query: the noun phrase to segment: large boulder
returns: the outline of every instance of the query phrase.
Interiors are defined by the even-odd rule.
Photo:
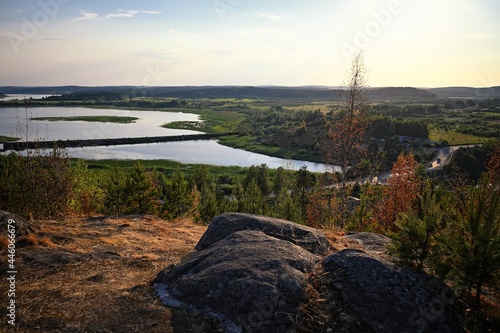
[[[172,324],[176,333],[193,332],[282,332],[295,332],[300,305],[304,299],[304,292],[308,274],[321,258],[290,242],[270,236],[260,231],[247,230],[235,232],[206,248],[188,255],[179,265],[163,270],[154,281],[154,287],[163,304],[173,308]]]
[[[260,231],[272,237],[288,241],[303,248],[312,253],[319,255],[324,255],[329,251],[330,247],[329,242],[325,235],[319,230],[281,219],[242,213],[224,213],[214,218],[207,230],[194,249],[198,251],[205,249],[235,232],[245,230],[255,230]]]
[[[430,277],[399,266],[376,254],[354,249],[345,249],[324,258],[323,263],[324,269],[334,288],[340,291],[343,301],[353,310],[357,317],[369,324],[374,332],[394,333],[405,332],[461,332],[459,316],[456,306],[453,293],[443,285]]]
[[[0,210],[0,231],[2,235],[6,235],[11,233],[13,231],[17,238],[23,237],[33,233],[33,229],[31,224],[19,215],[13,213]]]
[[[392,240],[388,237],[383,235],[367,232],[354,232],[352,233],[348,233],[344,238],[357,241],[365,251],[377,254],[388,254],[388,246]]]
[[[346,236],[360,243],[363,250],[346,249],[329,255],[329,241],[321,231],[282,220],[246,214],[227,213],[215,218],[191,254],[187,255],[178,266],[171,266],[160,272],[154,281],[154,287],[161,301],[172,309],[172,323],[175,333],[212,332],[296,332],[302,330],[322,332],[340,331],[353,333],[366,332],[461,332],[459,316],[455,307],[453,294],[441,284],[429,277],[399,266],[391,262],[386,250],[390,238],[365,232]]]

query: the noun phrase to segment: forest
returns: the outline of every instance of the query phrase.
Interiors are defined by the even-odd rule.
[[[183,217],[205,225],[218,214],[229,211],[250,213],[278,217],[318,228],[351,231],[365,231],[381,233],[393,238],[392,253],[402,264],[435,276],[449,284],[474,309],[469,320],[475,324],[498,325],[498,317],[492,316],[498,295],[500,271],[500,223],[500,145],[488,145],[488,151],[472,151],[465,154],[484,158],[485,168],[477,180],[469,179],[459,170],[453,170],[444,181],[425,172],[411,153],[399,155],[391,170],[393,176],[384,187],[373,182],[363,184],[354,182],[336,183],[341,177],[333,173],[318,174],[309,172],[305,167],[298,170],[283,169],[271,170],[264,164],[228,172],[201,165],[193,167],[187,174],[177,165],[166,168],[145,166],[139,161],[125,167],[106,162],[101,164],[67,159],[63,151],[55,150],[48,155],[39,155],[36,151],[27,158],[14,154],[0,157],[0,200],[3,210],[12,211],[34,220],[54,219],[61,220],[69,217],[105,215],[118,216],[133,214],[160,216],[171,222]],[[493,319],[483,323],[485,316]]]

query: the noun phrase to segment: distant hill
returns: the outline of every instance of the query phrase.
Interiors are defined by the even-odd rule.
[[[34,87],[12,86],[0,87],[0,94],[52,94],[56,95],[103,92],[111,92],[131,96],[187,98],[249,98],[266,99],[270,98],[285,99],[308,99],[333,100],[341,97],[342,90],[337,87],[313,86],[290,87],[282,86],[177,86],[157,87],[125,86],[102,86],[98,87],[80,86]],[[407,87],[381,87],[379,88],[369,88],[367,94],[368,100],[385,101],[433,101],[438,98],[460,97],[465,98],[500,98],[500,87],[482,88],[457,87],[422,89]]]
[[[0,94],[52,94],[57,95],[74,93],[88,91],[113,91],[131,89],[134,87],[130,86],[111,86],[99,87],[77,86],[69,85],[71,86],[8,86],[0,87]]]
[[[368,90],[368,98],[376,100],[408,100],[415,101],[432,100],[438,98],[435,94],[430,92],[426,90],[409,87],[385,87],[383,88],[373,88]]]
[[[453,97],[462,98],[472,98],[476,99],[493,98],[500,98],[500,86],[494,86],[496,87],[483,88],[461,87],[451,87],[437,88],[425,89],[428,91],[440,97],[453,98]]]

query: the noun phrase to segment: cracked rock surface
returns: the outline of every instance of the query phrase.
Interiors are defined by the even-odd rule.
[[[175,333],[199,332],[260,332],[300,332],[300,325],[306,317],[315,332],[332,332],[334,327],[350,333],[373,332],[461,332],[453,293],[430,277],[399,266],[391,261],[386,249],[390,239],[384,236],[368,233],[347,234],[348,239],[358,241],[361,249],[348,248],[332,253],[329,241],[321,231],[279,219],[247,214],[227,213],[215,218],[192,252],[177,265],[168,267],[161,271],[154,281],[154,287],[161,301],[172,309],[172,325]],[[319,315],[322,319],[315,319],[314,315]]]

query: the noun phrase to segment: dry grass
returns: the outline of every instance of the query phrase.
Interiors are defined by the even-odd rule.
[[[34,246],[38,245],[38,239],[36,235],[34,234],[29,234],[25,237],[24,238],[25,243],[26,241],[26,245],[30,246]]]
[[[343,300],[340,291],[333,287],[333,282],[324,271],[322,265],[318,264],[309,274],[308,279],[308,283],[305,290],[305,300],[299,309],[300,315],[300,319],[298,332],[303,333],[332,332],[350,333],[355,332],[371,332],[369,326],[356,317],[354,313]],[[363,249],[359,242],[344,237],[346,233],[336,228],[331,228],[323,230],[330,244],[332,253],[348,248]]]
[[[298,324],[298,333],[305,333],[333,332],[344,333],[355,333],[362,332],[369,333],[373,332],[370,326],[356,316],[354,311],[344,302],[340,291],[333,287],[333,282],[324,271],[322,265],[318,264],[309,275],[308,279],[308,283],[305,290],[305,300],[299,309],[301,321]]]
[[[36,223],[36,234],[31,241],[23,240],[28,246],[17,248],[16,256],[17,280],[16,290],[17,318],[17,332],[172,332],[170,321],[170,311],[160,303],[154,293],[151,282],[161,269],[178,262],[191,251],[207,227],[193,224],[189,219],[169,222],[154,218],[137,216],[128,218],[97,218],[86,220],[71,220],[60,222],[45,221]],[[358,320],[342,300],[341,294],[332,287],[332,282],[325,278],[322,268],[319,264],[310,274],[306,294],[306,301],[302,306],[300,332],[351,332],[368,331],[367,326]],[[345,238],[340,230],[325,230],[335,251],[347,248],[360,248],[359,243]],[[5,280],[8,239],[0,234],[0,279]],[[485,304],[485,310],[494,326],[500,315],[498,303]],[[5,331],[7,327],[5,303],[0,305],[0,332]],[[3,282],[0,286],[1,301],[6,301],[7,285]]]
[[[0,251],[4,251],[8,249],[9,242],[9,238],[6,236],[2,234],[1,236],[0,234]]]
[[[185,220],[169,222],[149,217],[101,218],[60,222],[36,222],[36,237],[29,244],[36,244],[17,249],[16,256],[17,279],[16,292],[17,316],[16,321],[19,332],[171,332],[170,311],[157,300],[150,283],[163,267],[176,263],[194,247],[206,228]],[[6,318],[5,306],[0,307],[0,317]],[[0,332],[7,326],[6,319],[0,322]],[[0,293],[6,295],[6,286],[2,283]],[[7,256],[3,249],[0,255],[3,261]],[[1,275],[6,275],[2,268]]]
[[[53,243],[51,239],[47,237],[44,237],[39,240],[39,245],[43,247],[55,248],[58,246],[54,243]]]
[[[343,237],[347,234],[343,231],[334,228],[332,229],[325,229],[324,232],[326,236],[329,241],[332,251],[330,252],[336,252],[348,248],[353,248],[362,250],[363,248],[360,243],[354,240]]]

